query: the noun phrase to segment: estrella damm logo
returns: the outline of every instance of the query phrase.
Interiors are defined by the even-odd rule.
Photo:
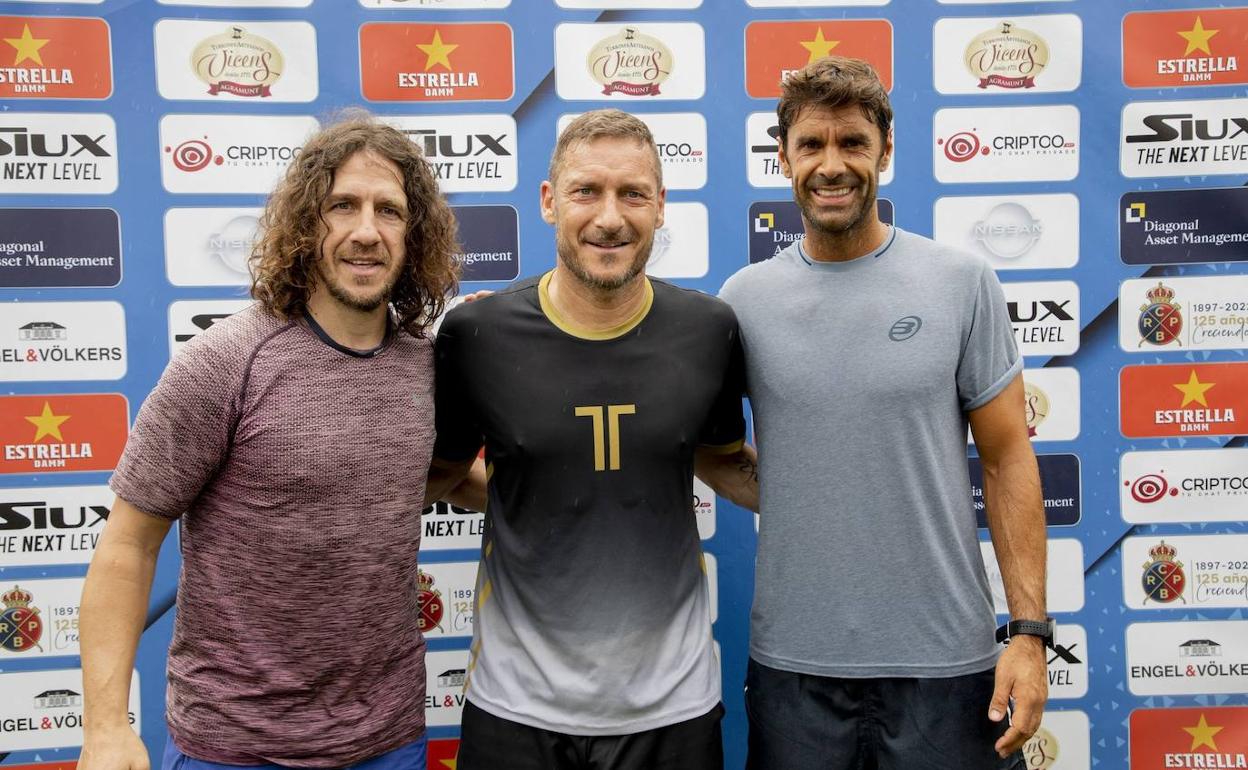
[[[360,35],[362,93],[369,101],[473,101],[510,99],[514,92],[513,40],[511,27],[502,23],[371,23],[361,26]]]
[[[745,35],[746,55],[746,89],[749,96],[756,98],[773,98],[779,96],[782,82],[792,73],[819,59],[832,54],[864,59],[874,67],[885,90],[892,91],[893,54],[892,45],[893,32],[891,22],[881,19],[845,20],[757,21],[747,25]]]
[[[1171,603],[1175,601],[1187,601],[1182,597],[1186,584],[1186,580],[1182,562],[1177,561],[1177,547],[1166,544],[1164,540],[1149,550],[1150,559],[1143,565],[1142,585],[1145,595],[1145,602]]]
[[[1248,82],[1248,67],[1240,67],[1238,60],[1248,54],[1248,9],[1243,8],[1213,9],[1129,13],[1123,19],[1123,77],[1126,85],[1135,88],[1155,88],[1242,84]]]
[[[34,473],[80,471],[112,471],[119,460],[128,434],[128,403],[122,394],[61,394],[0,397],[0,446],[4,454],[0,459],[0,473]]]
[[[39,98],[106,99],[112,94],[112,76],[109,26],[104,20],[96,18],[79,18],[0,16],[0,98]]]

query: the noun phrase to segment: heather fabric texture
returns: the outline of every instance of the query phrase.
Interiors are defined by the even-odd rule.
[[[967,468],[967,414],[995,397],[1022,369],[1000,284],[986,261],[894,228],[880,250],[843,263],[811,262],[796,243],[768,261],[749,266],[730,278],[720,294],[737,312],[747,362],[747,383],[760,459],[760,525],[750,651],[757,662],[782,671],[838,677],[953,677],[986,670],[996,663],[995,618],[978,539]]]
[[[418,630],[416,580],[421,508],[433,439],[432,343],[395,331],[375,356],[358,358],[323,342],[304,322],[280,322],[253,305],[195,337],[172,361],[140,411],[111,486],[119,496],[152,515],[181,519],[182,564],[175,629],[168,659],[167,717],[171,735],[186,755],[216,763],[330,767],[348,766],[414,741],[424,733],[424,640]]]
[[[720,668],[713,649],[708,590],[692,502],[694,451],[699,445],[730,446],[744,438],[739,345],[732,309],[715,298],[652,279],[653,305],[636,325],[607,339],[586,339],[550,317],[545,281],[527,280],[499,293],[448,312],[437,339],[437,459],[451,461],[471,459],[484,444],[491,473],[466,695],[471,704],[501,719],[567,735],[598,736],[637,733],[692,719],[710,711],[720,701]]]

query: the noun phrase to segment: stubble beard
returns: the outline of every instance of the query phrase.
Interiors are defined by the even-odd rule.
[[[559,258],[575,278],[587,288],[597,291],[616,291],[628,284],[643,272],[649,260],[653,245],[653,239],[639,246],[636,256],[626,272],[618,277],[605,278],[592,274],[581,261],[575,245],[560,237],[557,241],[557,253]],[[601,240],[613,240],[608,237]]]
[[[387,277],[385,284],[373,294],[361,295],[351,293],[348,288],[328,274],[325,260],[318,260],[316,266],[319,280],[325,287],[330,296],[339,303],[353,310],[367,313],[374,311],[383,305],[388,303],[399,278],[398,274]]]

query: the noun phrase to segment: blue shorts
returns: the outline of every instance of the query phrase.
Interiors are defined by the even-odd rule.
[[[427,770],[427,737],[423,736],[417,740],[383,754],[350,766],[351,770]],[[182,753],[175,744],[171,736],[166,742],[160,770],[237,770],[241,766],[215,763],[192,758]],[[272,764],[244,766],[261,770],[285,770],[283,766]]]

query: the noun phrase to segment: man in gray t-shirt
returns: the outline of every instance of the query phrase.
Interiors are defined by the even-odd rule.
[[[1046,695],[1045,531],[1037,468],[1024,421],[1021,365],[1000,285],[986,262],[880,223],[875,208],[879,174],[892,159],[891,108],[875,73],[865,62],[830,56],[787,78],[779,107],[780,161],[804,216],[805,238],[766,262],[747,267],[728,280],[721,294],[739,316],[759,458],[761,519],[746,701],[750,719],[749,768],[957,767],[961,770],[1022,767],[1018,749],[1038,727]],[[966,461],[968,422],[984,467],[987,513],[1013,619],[1011,643],[998,660],[993,610],[977,535]],[[1007,724],[1007,703],[1013,699],[1013,726]]]
[[[455,286],[455,223],[427,164],[405,135],[364,116],[334,124],[309,139],[268,202],[253,263],[255,304],[200,334],[175,356],[140,411],[110,486],[118,495],[88,573],[80,608],[86,727],[80,770],[122,770],[148,767],[146,751],[126,720],[127,691],[159,548],[174,520],[180,520],[182,561],[176,621],[168,661],[166,770],[218,770],[232,766],[345,767],[368,761],[370,770],[425,770],[424,641],[418,627],[417,558],[425,484],[434,438],[432,341],[425,330]]]

